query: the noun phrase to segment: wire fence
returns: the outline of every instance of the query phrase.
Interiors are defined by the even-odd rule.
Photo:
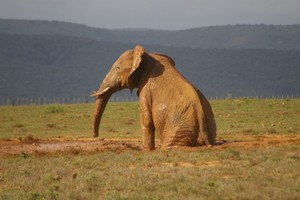
[[[79,104],[90,103],[95,101],[95,98],[89,97],[71,97],[43,98],[39,98],[41,97],[35,98],[1,98],[0,96],[0,106],[11,106],[32,105],[38,105],[59,104]],[[215,100],[236,99],[298,99],[300,95],[296,94],[297,95],[291,94],[293,95],[278,95],[263,97],[265,96],[234,96],[228,95],[224,97],[225,96],[211,96],[207,98],[210,100]],[[135,96],[129,97],[124,97],[112,96],[109,101],[110,102],[134,102],[139,101],[139,97]]]
[[[11,106],[32,105],[38,105],[59,104],[79,104],[90,103],[95,101],[95,98],[91,97],[69,97],[45,98],[47,97],[42,98],[38,97],[39,98],[20,98],[16,97],[18,98],[0,98],[0,105],[3,106]],[[132,102],[137,101],[140,99],[137,97],[116,97],[112,96],[109,100],[109,102]]]

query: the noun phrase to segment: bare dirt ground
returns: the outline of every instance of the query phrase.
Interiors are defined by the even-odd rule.
[[[32,138],[26,138],[22,140],[18,140],[0,141],[0,157],[22,155],[20,154],[41,156],[46,155],[58,153],[74,154],[85,153],[92,153],[109,151],[116,152],[123,152],[128,150],[132,150],[141,151],[141,143],[140,139],[79,139],[69,140],[59,139],[43,140],[39,140]],[[222,150],[228,148],[254,148],[260,146],[264,146],[287,145],[291,144],[300,145],[300,135],[272,135],[252,136],[246,135],[248,136],[235,136],[231,138],[228,137],[226,140],[222,139],[217,139],[217,145],[212,147],[201,147],[181,148],[187,150],[197,150],[209,148],[213,148]]]

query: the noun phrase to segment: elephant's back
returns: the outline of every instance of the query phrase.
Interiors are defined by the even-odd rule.
[[[198,100],[197,95],[195,91],[192,86],[185,82],[177,85],[177,81],[176,83],[171,81],[161,89],[159,93],[152,93],[152,110],[153,120],[156,132],[160,135],[162,148],[166,148],[169,146],[194,146],[197,144],[198,128],[199,127],[197,119],[198,105]]]
[[[153,67],[159,69],[160,73],[155,70],[153,70],[149,77],[147,85],[147,90],[143,92],[151,94],[150,105],[151,105],[153,121],[156,133],[160,136],[161,146],[164,150],[165,149],[171,146],[193,146],[197,145],[197,140],[199,129],[198,119],[199,103],[198,94],[194,88],[176,69],[172,64],[172,62],[166,57],[161,58],[159,54],[155,59],[160,59],[158,65]]]

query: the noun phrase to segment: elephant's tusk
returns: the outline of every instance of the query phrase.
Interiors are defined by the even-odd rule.
[[[111,87],[107,87],[102,91],[92,92],[94,93],[90,96],[92,97],[96,97],[101,95],[108,91],[110,88]]]
[[[96,93],[95,91],[91,93],[93,94],[89,95],[92,97],[98,96],[96,95],[97,91]]]

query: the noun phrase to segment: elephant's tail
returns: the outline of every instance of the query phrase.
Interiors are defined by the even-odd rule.
[[[198,95],[202,108],[204,116],[204,118],[202,122],[206,124],[203,125],[205,128],[206,136],[205,141],[202,141],[207,145],[214,145],[216,142],[216,133],[217,129],[216,124],[211,106],[209,102],[205,97],[200,91],[200,90],[195,87],[194,87]]]

